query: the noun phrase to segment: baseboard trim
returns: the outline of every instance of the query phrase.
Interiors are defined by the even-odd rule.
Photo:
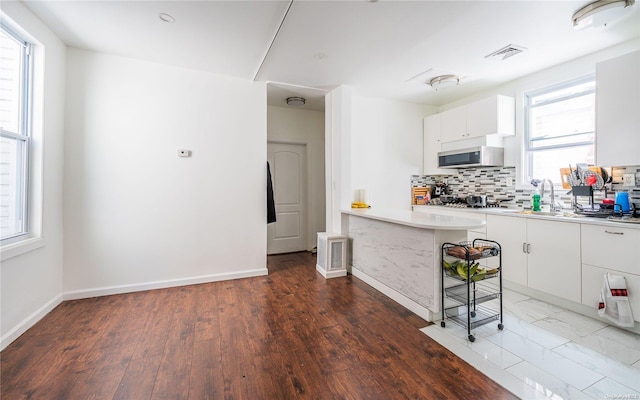
[[[65,291],[62,295],[63,300],[73,300],[103,296],[166,288],[221,281],[261,276],[268,275],[268,270],[265,268],[229,273],[223,273],[176,279],[124,285],[77,290],[69,291]]]
[[[432,311],[428,309],[402,294],[396,290],[384,284],[361,271],[356,268],[350,267],[352,275],[360,279],[382,293],[400,304],[417,315],[429,322],[432,322],[434,318]]]
[[[325,279],[329,279],[339,277],[343,277],[347,275],[347,271],[346,269],[334,270],[330,270],[328,271],[323,268],[319,265],[317,263],[316,268],[316,269]]]
[[[56,307],[63,302],[63,298],[61,294],[53,298],[39,309],[27,317],[3,336],[0,339],[0,351],[4,349],[39,321]]]

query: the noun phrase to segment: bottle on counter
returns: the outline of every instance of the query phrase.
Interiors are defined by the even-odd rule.
[[[535,179],[531,181],[531,183],[534,187],[534,191],[533,192],[531,201],[532,205],[532,211],[541,211],[541,195],[539,190],[538,185],[540,181]]]

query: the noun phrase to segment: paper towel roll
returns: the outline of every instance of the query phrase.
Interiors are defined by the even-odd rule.
[[[366,189],[360,189],[358,190],[359,194],[359,201],[360,201],[366,204],[369,204],[369,197],[368,190]]]

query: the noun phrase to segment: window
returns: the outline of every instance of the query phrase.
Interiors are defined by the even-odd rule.
[[[595,156],[594,138],[595,134],[595,76],[591,75],[586,77],[525,94],[524,104],[525,108],[525,152],[524,175],[528,182],[532,179],[550,179],[556,184],[561,184],[560,169],[579,163],[585,163],[593,165]]]
[[[28,234],[28,171],[30,147],[29,133],[30,123],[30,94],[31,78],[30,57],[31,45],[7,28],[3,23],[0,27],[0,228],[2,244],[16,240]]]

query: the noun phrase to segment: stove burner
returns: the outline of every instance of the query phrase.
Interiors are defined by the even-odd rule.
[[[468,208],[469,206],[468,204],[464,203],[448,203],[443,205],[446,207],[455,208]]]
[[[472,206],[465,203],[459,202],[455,202],[457,203],[450,203],[444,204],[445,207],[454,208],[495,208],[500,207],[499,203],[487,203],[486,205],[482,206]]]

